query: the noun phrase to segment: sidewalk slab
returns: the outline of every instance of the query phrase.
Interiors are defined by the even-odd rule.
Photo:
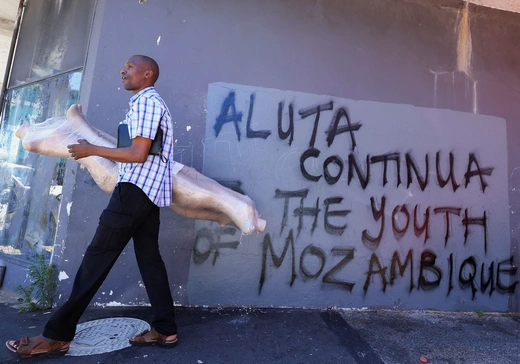
[[[255,362],[272,363],[316,363],[353,362],[348,350],[322,318],[322,310],[281,309],[246,309],[185,308],[181,307],[177,310],[179,333],[179,343],[175,348],[167,349],[156,347],[131,347],[113,352],[83,357],[75,357],[45,358],[45,363],[181,363],[251,363]],[[7,340],[27,336],[35,336],[41,333],[42,328],[49,316],[49,311],[19,314],[14,308],[6,307],[2,309],[0,324],[0,339],[3,346]],[[81,322],[110,317],[124,317],[137,318],[150,322],[152,318],[149,308],[144,307],[92,308],[87,309]],[[19,359],[5,348],[0,350],[0,363],[14,363],[43,360],[38,358]],[[343,320],[339,314],[333,313],[339,320],[339,325]]]
[[[520,316],[515,314],[472,312],[463,313],[428,311],[368,310],[364,311],[345,311],[341,314],[351,328],[359,334],[381,359],[385,363],[420,363],[419,359],[423,357],[428,359],[428,363],[450,363],[507,364],[520,363],[520,350],[518,346],[520,342]]]

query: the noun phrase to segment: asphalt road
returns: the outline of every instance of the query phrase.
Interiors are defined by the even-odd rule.
[[[334,310],[222,308],[200,308],[178,307],[179,344],[174,348],[168,349],[157,347],[128,347],[115,351],[93,355],[20,359],[5,348],[0,351],[0,363],[125,363],[191,363],[195,364],[244,363],[420,363],[425,360],[429,363],[520,363],[520,351],[518,347],[520,335],[520,317],[512,314],[487,313],[486,314],[420,311],[376,310]],[[0,303],[0,338],[2,342],[24,336],[34,336],[39,334],[51,311],[46,311],[20,314],[12,303]],[[139,307],[95,308],[91,306],[82,318],[82,322],[115,317],[135,318],[149,322],[151,318],[149,308]]]

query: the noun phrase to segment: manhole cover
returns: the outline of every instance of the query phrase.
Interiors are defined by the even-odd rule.
[[[77,326],[76,335],[71,343],[69,351],[66,355],[71,356],[81,356],[105,353],[115,351],[130,346],[128,339],[133,336],[145,330],[150,330],[150,325],[146,322],[138,319],[130,318],[106,318],[82,323]]]

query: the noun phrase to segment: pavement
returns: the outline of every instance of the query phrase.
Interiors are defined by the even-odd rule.
[[[264,308],[178,307],[177,313],[179,342],[176,347],[169,349],[158,347],[127,347],[114,351],[92,355],[20,359],[5,348],[0,349],[0,364],[21,363],[170,363],[206,364],[227,363],[364,363],[370,364],[387,363],[490,363],[497,364],[520,363],[520,316],[515,314],[472,312],[464,313],[454,312],[383,310],[308,309],[290,308]],[[36,336],[40,333],[52,310],[24,313],[17,312],[19,305],[15,297],[11,297],[0,290],[0,341],[2,346],[8,340],[26,336]],[[89,307],[80,321],[85,324],[104,318],[123,318],[151,321],[150,307]]]

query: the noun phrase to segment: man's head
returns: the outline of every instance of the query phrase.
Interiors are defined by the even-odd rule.
[[[125,89],[131,91],[135,94],[147,87],[153,86],[159,77],[159,67],[155,60],[149,57],[141,55],[133,55],[128,60],[120,72],[122,76],[122,82]]]

